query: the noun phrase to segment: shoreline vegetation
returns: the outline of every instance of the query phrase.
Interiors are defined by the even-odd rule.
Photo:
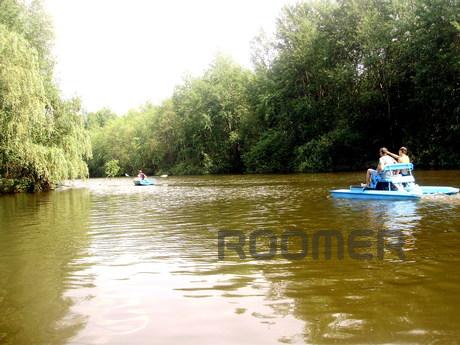
[[[133,174],[141,168],[149,175],[159,175],[318,172],[360,170],[376,164],[378,147],[385,146],[395,152],[399,146],[407,146],[412,160],[417,167],[447,169],[460,168],[460,2],[451,0],[352,0],[301,3],[284,8],[277,19],[277,29],[273,38],[262,34],[254,38],[252,46],[253,70],[245,69],[226,55],[218,55],[201,76],[185,78],[175,89],[171,98],[158,105],[147,103],[122,115],[116,114],[108,108],[85,114],[78,99],[63,100],[53,77],[54,63],[51,53],[53,32],[51,23],[39,1],[2,0],[0,7],[0,193],[49,190],[65,179]]]

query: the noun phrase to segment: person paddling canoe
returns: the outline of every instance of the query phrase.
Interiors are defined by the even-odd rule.
[[[138,178],[142,180],[146,179],[147,177],[147,175],[145,173],[144,174],[142,170],[139,170]]]

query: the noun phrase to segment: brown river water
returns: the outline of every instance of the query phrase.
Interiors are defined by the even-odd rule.
[[[9,195],[0,197],[0,344],[28,345],[33,344],[268,344],[455,344],[460,340],[460,196],[430,196],[418,201],[389,201],[335,200],[330,198],[329,190],[361,182],[363,175],[356,173],[331,174],[249,175],[157,178],[158,186],[136,187],[129,178],[115,179],[93,179],[75,183],[76,188],[68,188],[48,193]],[[307,251],[303,258],[285,258],[278,249],[275,257],[260,260],[250,255],[249,239],[254,230],[270,230],[279,245],[284,230],[302,231],[306,236]],[[372,253],[372,258],[361,260],[352,257],[347,250],[349,234],[355,230],[385,231],[383,258],[377,256],[378,235],[367,236],[370,248],[357,248],[358,253]],[[331,259],[325,258],[326,241],[319,241],[319,258],[312,255],[312,237],[320,230],[336,230],[345,240],[344,258],[337,258],[338,242],[332,240]],[[419,171],[416,175],[419,185],[460,186],[460,171]],[[223,260],[218,259],[218,233],[224,230],[237,230],[246,241],[243,247],[246,258],[239,258],[235,251],[227,246]],[[256,242],[256,252],[269,253],[269,238],[261,236]],[[289,238],[289,252],[302,253],[301,238]],[[402,253],[390,246],[402,240]],[[226,241],[235,244],[239,238],[230,236]]]

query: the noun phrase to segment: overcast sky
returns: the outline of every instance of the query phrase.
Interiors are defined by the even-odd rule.
[[[88,111],[94,111],[106,106],[120,114],[150,101],[157,104],[172,95],[174,86],[180,83],[186,74],[199,75],[211,62],[217,53],[229,54],[237,62],[250,68],[250,42],[262,29],[269,33],[273,31],[282,6],[295,0],[71,0],[45,0],[46,7],[53,19],[56,37],[54,53],[57,60],[56,77],[65,97],[78,96],[82,98],[84,108]]]

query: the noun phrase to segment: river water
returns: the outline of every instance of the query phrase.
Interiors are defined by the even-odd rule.
[[[460,196],[430,197],[417,201],[355,201],[330,199],[328,191],[362,181],[362,173],[334,174],[256,175],[157,178],[158,185],[150,187],[135,187],[130,179],[94,179],[76,183],[76,187],[48,193],[9,195],[0,197],[0,344],[361,344],[439,344],[456,343],[460,337]],[[303,258],[285,258],[278,249],[275,257],[259,260],[251,255],[248,242],[254,230],[270,230],[278,242],[286,229],[305,233],[307,253],[303,252],[301,237],[291,237],[288,242],[290,252],[305,254]],[[460,186],[460,171],[422,171],[417,174],[418,184]],[[318,241],[319,257],[312,256],[312,238],[321,230],[335,231],[345,240],[344,258],[336,257],[340,242],[332,240],[330,260],[325,257],[326,241]],[[230,246],[225,248],[223,260],[218,258],[218,233],[227,230],[237,231],[246,241],[243,247],[245,258],[240,258]],[[350,234],[357,230],[369,230],[367,237],[369,248],[357,248],[358,253],[371,253],[372,258],[362,260],[352,257],[347,249]],[[255,253],[269,253],[269,237],[261,236],[256,239]],[[376,256],[379,230],[384,234],[383,258]],[[239,237],[227,237],[225,243],[235,244]],[[394,247],[399,239],[403,247]]]

